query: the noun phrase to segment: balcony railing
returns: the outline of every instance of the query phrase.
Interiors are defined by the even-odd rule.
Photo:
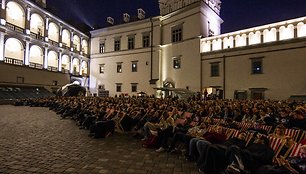
[[[6,24],[7,28],[8,28],[15,31],[20,33],[24,33],[24,29],[13,24],[7,22]]]
[[[62,72],[68,74],[69,72],[69,70],[62,68]]]
[[[41,64],[30,62],[29,65],[29,67],[33,68],[42,69],[43,69],[43,65]]]
[[[58,70],[58,68],[56,67],[48,66],[47,70],[48,69],[50,71],[52,71],[57,72]]]
[[[59,46],[58,42],[54,41],[50,39],[49,38],[49,43],[51,43],[53,45],[58,47]]]
[[[36,39],[41,40],[43,41],[44,37],[35,33],[31,32],[30,35],[31,37]]]
[[[12,58],[5,57],[5,58],[4,62],[10,64],[22,66],[23,64],[23,60],[20,60]]]

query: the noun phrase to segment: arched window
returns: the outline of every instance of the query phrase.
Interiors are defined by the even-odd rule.
[[[5,45],[5,52],[4,56],[7,58],[10,58],[19,60],[23,61],[24,59],[24,48],[22,43],[17,39],[13,38],[10,38],[6,40]]]
[[[263,32],[263,41],[264,43],[276,41],[276,29],[274,28],[270,29],[272,30],[265,29]]]
[[[32,65],[36,66],[34,65],[37,64],[42,65],[37,68],[41,68],[40,67],[42,68],[43,62],[43,55],[44,57],[42,49],[38,46],[37,45],[33,45],[32,47],[31,45],[30,52],[30,56],[29,58],[30,66],[34,66]]]
[[[80,38],[76,35],[74,35],[73,38],[73,46],[75,50],[80,51]]]
[[[65,55],[63,55],[62,58],[62,69],[66,70],[67,71],[71,70],[70,69],[70,60],[69,56]]]
[[[239,35],[238,34],[235,38],[236,43],[236,47],[239,47],[246,46],[246,34],[242,34],[241,36]]]
[[[258,44],[261,42],[261,32],[259,31],[254,32],[256,33],[250,32],[249,35],[249,45]]]
[[[80,62],[78,58],[74,58],[72,64],[72,73],[75,74],[79,74],[79,70],[80,68],[79,69],[80,65]]]
[[[291,23],[290,25],[286,26],[288,27],[282,26],[279,28],[280,40],[284,40],[294,38],[294,27]]]
[[[24,10],[18,3],[11,1],[7,3],[6,16],[6,21],[9,23],[24,29],[25,27],[25,14]]]
[[[207,52],[211,51],[211,42],[209,41],[205,41],[207,42],[202,42],[202,52]]]
[[[223,39],[224,46],[223,44],[223,49],[232,48],[233,48],[234,44],[233,41],[234,43],[234,39],[231,35],[228,39],[227,37]]]
[[[70,40],[71,42],[70,36],[71,36],[70,32],[66,29],[65,28],[62,32],[62,43],[68,47],[70,47],[70,42],[71,44]]]
[[[59,40],[59,28],[55,23],[51,22],[50,24],[49,22],[48,33],[48,38],[52,40],[53,41],[58,42]]]
[[[305,24],[302,22],[301,22],[297,24],[297,36],[300,37],[305,37],[306,35],[306,24]]]
[[[43,18],[39,15],[35,13],[31,15],[30,24],[30,30],[31,32],[36,34],[40,36],[44,36],[44,22]]]
[[[54,51],[49,51],[48,54],[48,68],[49,70],[56,71],[58,67],[58,54]]]
[[[81,75],[87,75],[88,73],[88,65],[86,61],[82,61],[81,70]]]
[[[88,42],[84,39],[83,38],[82,45],[82,52],[85,52],[83,53],[88,54]]]
[[[213,47],[212,45],[213,48],[212,49],[213,51],[220,50],[221,50],[222,46],[222,40],[220,39],[216,40],[214,40],[212,41]]]

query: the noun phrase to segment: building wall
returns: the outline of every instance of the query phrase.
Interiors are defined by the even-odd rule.
[[[305,94],[306,84],[306,72],[305,74],[306,60],[305,54],[306,48],[306,42],[304,38],[303,40],[293,41],[289,41],[278,43],[272,43],[264,45],[259,45],[251,47],[231,50],[221,52],[202,55],[203,76],[202,81],[204,87],[219,86],[224,89],[223,78],[224,78],[223,69],[223,62],[225,58],[225,98],[234,98],[234,94],[236,90],[243,91],[247,91],[248,99],[250,99],[251,89],[265,89],[264,95],[266,99],[273,99],[282,100],[287,99],[292,95],[301,94]],[[251,62],[253,58],[261,58],[263,63],[263,74],[251,74]],[[220,61],[220,77],[210,77],[210,63]]]
[[[66,84],[70,83],[70,78],[69,74],[60,73],[52,72],[45,70],[39,70],[34,68],[30,68],[23,66],[19,66],[2,63],[0,63],[0,84],[9,84],[28,85],[43,86],[50,90],[52,88],[57,88]],[[17,77],[23,77],[24,79],[24,83],[17,82]],[[55,86],[54,81],[58,81],[56,85]]]
[[[105,90],[109,90],[111,96],[117,95],[123,93],[127,93],[131,95],[136,95],[139,91],[144,91],[151,95],[155,92],[149,82],[152,79],[158,79],[159,73],[159,56],[160,34],[160,23],[158,18],[151,18],[143,20],[111,27],[91,32],[92,36],[91,43],[91,65],[90,72],[91,76],[90,83],[90,88],[92,93],[97,93],[99,85],[104,85]],[[143,34],[149,34],[150,38],[150,46],[152,37],[153,39],[153,45],[145,48],[143,46]],[[128,37],[132,35],[135,37],[135,48],[128,50]],[[121,47],[119,51],[114,51],[114,42],[116,38],[120,38],[121,43],[120,44]],[[99,53],[99,45],[101,42],[105,43],[105,53]],[[137,72],[132,72],[132,61],[137,61]],[[122,63],[122,73],[117,73],[117,63]],[[122,84],[122,88],[121,92],[116,92],[116,84]],[[132,92],[131,87],[132,83],[137,85],[137,92]],[[102,75],[99,68],[101,64],[104,64],[105,71]],[[151,32],[152,28],[154,32]]]

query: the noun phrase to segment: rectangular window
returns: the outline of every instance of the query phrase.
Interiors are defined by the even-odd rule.
[[[182,41],[183,33],[182,35],[183,29],[182,25],[178,25],[180,26],[173,27],[171,32],[172,36],[172,42],[177,42]]]
[[[117,73],[122,73],[122,63],[117,63]]]
[[[122,83],[116,83],[116,92],[122,92]]]
[[[120,38],[116,38],[118,39],[115,39],[114,44],[114,51],[120,51]]]
[[[133,61],[135,62],[132,62],[132,72],[137,72],[137,62]]]
[[[256,59],[251,59],[251,68],[252,74],[262,74],[263,72],[263,65],[262,58],[254,58]]]
[[[128,39],[128,49],[131,50],[129,49],[134,49],[135,41],[134,43],[135,37],[133,36],[129,36]]]
[[[143,47],[146,48],[150,46],[150,35],[148,34],[144,35],[143,36]]]
[[[17,77],[16,82],[20,84],[23,84],[24,82],[24,77]]]
[[[181,59],[179,58],[173,58],[173,68],[176,69],[180,69],[181,67]]]
[[[139,84],[135,83],[131,83],[131,91],[133,92],[137,92],[137,85]]]
[[[99,67],[100,71],[99,69],[100,74],[104,74],[105,68],[105,64],[100,64]]]
[[[101,42],[99,45],[99,53],[105,53],[105,42]]]
[[[211,77],[218,77],[220,75],[219,70],[219,66],[220,62],[215,62],[211,63]]]

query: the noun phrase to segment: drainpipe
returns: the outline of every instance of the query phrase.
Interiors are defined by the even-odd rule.
[[[150,20],[151,24],[151,37],[150,41],[151,51],[151,64],[150,67],[151,65],[150,76],[150,81],[152,81],[153,77],[153,21],[151,16]]]
[[[225,77],[226,73],[225,70],[226,72],[226,68],[225,63],[226,63],[225,59],[225,55],[223,55],[223,98],[224,100],[226,95],[224,94],[226,94],[225,90],[226,92],[226,75]]]

